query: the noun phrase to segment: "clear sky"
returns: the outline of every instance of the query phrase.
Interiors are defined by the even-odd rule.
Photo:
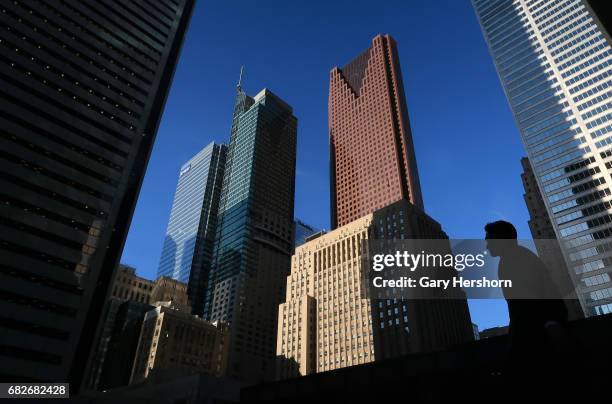
[[[294,107],[298,122],[298,146],[295,216],[319,228],[329,229],[329,181],[327,119],[328,73],[334,65],[342,66],[370,45],[375,34],[388,33],[397,40],[426,211],[441,224],[451,238],[483,238],[483,224],[501,218],[516,224],[520,238],[529,238],[528,215],[523,199],[520,158],[525,154],[514,122],[469,0],[439,0],[369,1],[353,0],[301,1],[271,0],[245,1],[199,0],[195,10],[174,79],[121,261],[136,267],[139,275],[149,278],[155,277],[180,166],[209,143],[228,141],[235,90],[241,65],[244,65],[243,88],[252,96],[266,86]],[[505,301],[470,301],[472,319],[481,329],[508,323]]]

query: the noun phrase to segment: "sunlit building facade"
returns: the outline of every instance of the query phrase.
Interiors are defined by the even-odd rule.
[[[543,199],[570,273],[578,290],[579,297],[587,316],[612,312],[612,284],[609,273],[612,268],[612,179],[609,174],[612,166],[612,50],[608,36],[597,23],[595,15],[583,0],[472,0],[474,7],[500,79],[517,124]]]
[[[148,378],[152,378],[157,381],[200,373],[216,376],[222,376],[225,371],[229,335],[227,325],[220,323],[210,323],[199,317],[193,315],[167,303],[157,303],[156,307],[145,313],[141,328],[130,379],[130,384],[141,382]]]
[[[328,108],[330,153],[331,219],[332,229],[341,226],[397,201],[404,199],[421,208],[423,204],[403,83],[397,46],[393,38],[388,35],[377,35],[372,41],[372,45],[344,66],[333,68],[330,73]]]
[[[211,263],[217,222],[217,214],[225,165],[227,146],[212,142],[181,167],[158,269],[157,275],[170,277],[188,285],[189,297],[195,314],[202,314],[205,291]]]
[[[443,349],[452,345],[473,340],[473,331],[465,295],[459,293],[455,298],[434,300],[368,299],[363,265],[364,243],[368,240],[385,239],[443,239],[447,237],[438,223],[408,201],[402,200],[327,233],[316,236],[297,248],[291,262],[291,273],[287,278],[286,296],[278,311],[277,361],[276,378],[281,379],[322,372],[408,354]]]

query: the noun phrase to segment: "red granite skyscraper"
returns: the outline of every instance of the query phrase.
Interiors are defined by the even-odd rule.
[[[332,228],[341,226],[404,198],[422,209],[423,205],[415,156],[396,44],[389,35],[377,35],[372,42],[372,46],[342,68],[336,67],[330,71],[329,108],[329,130],[330,140]]]

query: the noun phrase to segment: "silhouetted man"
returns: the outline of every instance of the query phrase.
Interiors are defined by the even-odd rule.
[[[485,226],[487,248],[492,256],[500,258],[498,269],[498,279],[512,280],[512,287],[503,288],[503,292],[507,302],[510,320],[509,329],[511,340],[511,360],[514,365],[521,367],[521,371],[529,371],[528,367],[539,363],[543,365],[551,358],[546,356],[551,354],[551,336],[560,336],[562,327],[567,321],[567,308],[547,268],[537,255],[528,249],[519,245],[517,241],[517,233],[515,228],[511,223],[504,221],[496,221]]]

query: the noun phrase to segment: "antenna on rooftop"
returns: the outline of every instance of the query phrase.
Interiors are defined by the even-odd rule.
[[[244,66],[242,64],[241,66],[240,71],[239,82],[238,80],[237,88],[240,89],[241,87],[241,83],[242,79],[243,71]]]

